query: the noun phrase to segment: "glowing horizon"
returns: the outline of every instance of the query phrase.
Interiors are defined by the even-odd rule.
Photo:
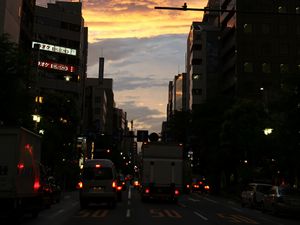
[[[89,42],[95,42],[102,39],[121,38],[141,38],[150,37],[167,34],[188,34],[189,28],[193,21],[202,21],[202,12],[184,11],[160,10],[154,10],[154,6],[166,6],[181,7],[184,2],[176,0],[172,1],[156,0],[150,1],[144,0],[140,1],[128,0],[119,1],[115,0],[107,1],[93,1],[83,1],[83,15],[85,22],[85,26],[88,27],[89,33]],[[207,1],[191,0],[193,1],[187,1],[188,7],[195,8],[202,8],[206,5]]]

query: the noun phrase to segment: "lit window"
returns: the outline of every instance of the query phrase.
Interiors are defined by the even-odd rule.
[[[270,32],[270,24],[262,24],[261,29],[263,34],[269,34]]]
[[[289,69],[288,71],[288,64],[280,64],[280,73],[288,73]]]
[[[193,80],[197,80],[201,78],[201,74],[193,74]]]
[[[271,73],[271,67],[270,63],[263,63],[262,66],[262,72],[265,73]]]
[[[286,7],[284,6],[279,6],[278,8],[278,12],[281,13],[285,13],[286,11]]]
[[[245,62],[243,66],[244,68],[243,67],[244,72],[249,73],[253,72],[253,64],[248,62]]]
[[[280,54],[283,55],[290,53],[289,52],[289,48],[287,43],[282,43],[281,45],[280,43],[279,50]]]
[[[244,33],[252,33],[252,24],[244,24],[243,29],[244,27]]]

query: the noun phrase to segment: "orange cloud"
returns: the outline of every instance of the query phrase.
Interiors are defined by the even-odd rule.
[[[83,12],[85,23],[89,30],[89,42],[94,42],[98,39],[117,38],[126,38],[135,37],[139,38],[146,37],[150,37],[165,34],[187,34],[189,31],[189,27],[193,21],[200,21],[202,18],[202,12],[188,11],[158,10],[153,9],[156,6],[181,7],[184,1],[180,0],[174,0],[170,1],[162,0],[101,0],[87,0],[83,2]],[[207,0],[192,0],[186,1],[189,8],[202,8],[207,5]]]

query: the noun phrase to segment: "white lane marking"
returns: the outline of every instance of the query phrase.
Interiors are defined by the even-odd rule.
[[[199,202],[201,200],[197,199],[189,198],[188,200],[195,202]]]
[[[218,202],[214,200],[210,199],[206,197],[201,197],[204,199],[208,201],[213,203],[218,204]]]
[[[195,214],[201,218],[202,219],[206,221],[209,219],[199,213],[194,211],[194,215]]]
[[[245,212],[241,209],[239,209],[235,207],[229,207],[232,209],[238,212]]]
[[[128,199],[131,199],[131,188],[132,186],[129,187],[128,195]]]
[[[127,209],[126,216],[126,218],[129,218],[130,216],[130,209]]]
[[[51,216],[55,217],[64,212],[64,209],[62,209],[60,210]]]
[[[72,197],[70,195],[66,195],[65,197],[64,195],[64,199],[70,199]]]

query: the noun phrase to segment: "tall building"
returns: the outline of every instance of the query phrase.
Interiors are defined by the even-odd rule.
[[[86,76],[87,60],[87,29],[84,25],[84,20],[82,16],[82,3],[78,2],[57,2],[53,4],[48,2],[48,8],[36,6],[34,34],[34,40],[32,43],[32,48],[38,45],[37,56],[37,83],[40,96],[55,92],[62,94],[66,97],[67,102],[69,97],[75,99],[75,104],[80,116],[82,116],[84,89]],[[80,133],[81,128],[79,123],[76,131]]]
[[[211,99],[217,97],[219,90],[219,59],[219,31],[218,27],[208,24],[208,22],[193,22],[188,36],[187,43],[187,58],[186,63],[188,88],[189,88],[188,94],[188,106],[190,110],[192,110]]]
[[[221,0],[221,9],[228,10],[236,9],[236,11],[228,11],[220,13],[221,39],[222,82],[222,90],[224,94],[236,94],[237,96],[258,98],[264,96],[269,99],[273,98],[275,93],[288,83],[296,88],[299,84],[300,64],[300,25],[299,21],[300,7],[300,3],[298,0],[280,1],[267,0],[261,1],[257,1],[254,5],[252,0]]]

